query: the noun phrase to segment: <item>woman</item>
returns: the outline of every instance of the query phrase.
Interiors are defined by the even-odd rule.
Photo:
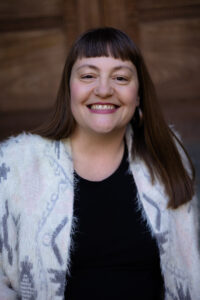
[[[0,149],[1,163],[0,188],[0,220],[1,224],[0,247],[0,299],[81,299],[174,299],[199,299],[200,291],[200,260],[197,235],[196,204],[194,193],[194,172],[191,161],[178,138],[166,124],[159,108],[153,85],[139,50],[126,34],[114,28],[98,28],[85,33],[74,43],[67,58],[52,120],[44,127],[39,129],[32,134],[23,134],[4,142]]]

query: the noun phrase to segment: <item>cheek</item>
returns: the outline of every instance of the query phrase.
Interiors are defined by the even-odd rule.
[[[138,88],[136,87],[134,87],[129,90],[127,92],[125,96],[126,102],[127,100],[127,104],[134,105],[134,106],[138,106],[139,104]]]
[[[75,83],[71,83],[70,86],[70,93],[71,103],[75,102],[79,99],[80,89],[79,85]]]
[[[76,121],[76,113],[78,104],[79,96],[79,88],[77,84],[75,83],[71,83],[70,86],[70,102],[72,114]]]

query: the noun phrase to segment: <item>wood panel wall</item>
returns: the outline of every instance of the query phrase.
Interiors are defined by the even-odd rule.
[[[183,134],[185,139],[190,140],[197,139],[199,135],[200,115],[200,97],[199,80],[198,76],[200,64],[199,56],[200,52],[200,2],[196,0],[156,1],[141,0],[143,1],[138,1],[140,13],[140,45],[142,49],[156,86],[159,98],[160,99],[167,118],[173,123],[175,123],[178,128]]]
[[[139,45],[142,50],[156,86],[159,98],[163,107],[167,120],[175,124],[188,143],[199,142],[200,108],[200,94],[198,74],[199,69],[200,29],[200,0],[75,0],[37,0],[33,1],[17,0],[0,1],[0,134],[1,138],[24,129],[29,129],[42,122],[49,113],[54,102],[66,54],[72,42],[78,34],[89,28],[97,26],[113,26],[126,31]]]
[[[63,5],[62,0],[41,1],[37,0],[33,1],[17,0],[19,1],[7,0],[0,3],[0,88],[1,92],[0,99],[0,137],[4,137],[11,134],[32,128],[41,123],[50,110],[55,98],[61,72],[66,53],[66,39],[65,34],[62,29],[63,25],[63,15],[62,11]]]

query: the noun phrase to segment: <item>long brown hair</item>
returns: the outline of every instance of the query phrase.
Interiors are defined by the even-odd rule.
[[[93,57],[110,56],[130,61],[136,66],[139,82],[139,86],[140,108],[143,114],[143,121],[141,125],[138,108],[136,110],[131,122],[134,134],[134,141],[132,151],[132,157],[139,156],[146,164],[151,174],[152,182],[158,177],[164,185],[170,200],[169,199],[168,208],[176,208],[182,204],[190,201],[194,193],[194,180],[195,174],[193,165],[186,151],[178,138],[166,123],[157,100],[155,89],[147,69],[140,51],[133,41],[123,32],[117,29],[108,27],[90,30],[83,34],[76,40],[67,57],[56,101],[53,115],[50,121],[46,125],[32,131],[43,136],[59,140],[70,136],[75,127],[75,122],[71,111],[70,102],[70,93],[69,82],[73,65],[78,58],[87,57]],[[189,175],[183,164],[182,159],[179,153],[181,149],[187,159],[191,174]],[[178,145],[180,150],[176,150]]]

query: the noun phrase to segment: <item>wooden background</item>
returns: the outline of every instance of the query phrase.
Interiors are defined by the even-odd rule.
[[[39,124],[48,116],[54,102],[67,51],[77,35],[88,28],[107,25],[116,27],[125,31],[135,40],[142,50],[151,74],[156,85],[157,92],[167,120],[175,125],[181,134],[187,148],[192,156],[198,172],[200,172],[200,136],[199,132],[200,124],[200,97],[199,78],[200,62],[199,58],[200,52],[200,0],[67,0],[36,0],[32,1],[20,0],[1,0],[0,5],[0,139],[4,138],[11,134],[32,128]]]

